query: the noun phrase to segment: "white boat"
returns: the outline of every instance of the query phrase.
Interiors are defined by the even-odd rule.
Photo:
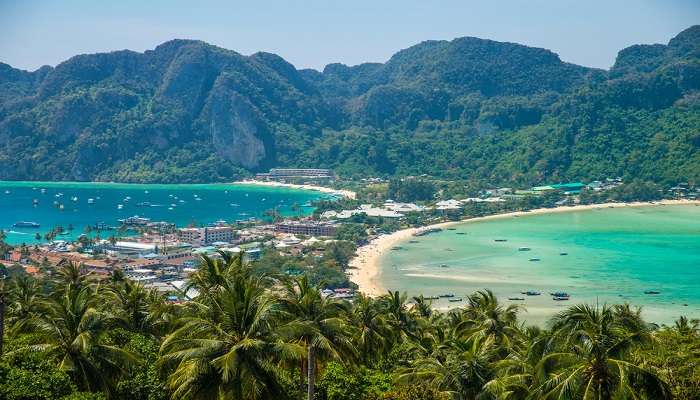
[[[123,205],[122,204],[118,204],[117,207],[117,209],[123,209]]]
[[[89,198],[87,202],[89,203],[87,204],[94,204],[94,200],[93,198]]]

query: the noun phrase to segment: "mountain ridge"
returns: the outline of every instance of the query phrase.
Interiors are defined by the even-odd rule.
[[[348,175],[425,173],[446,178],[475,179],[497,182],[538,182],[549,179],[592,178],[594,174],[624,174],[632,150],[613,147],[603,170],[594,164],[581,168],[572,163],[581,155],[575,145],[587,137],[580,130],[600,130],[602,118],[618,113],[624,122],[611,122],[616,135],[629,135],[628,129],[639,130],[638,121],[649,118],[659,122],[667,114],[681,115],[686,127],[672,137],[690,159],[685,165],[670,167],[661,181],[675,175],[686,180],[698,180],[695,137],[700,76],[700,26],[692,26],[663,45],[637,45],[621,50],[609,71],[562,62],[557,54],[545,49],[469,37],[443,41],[425,41],[397,52],[386,63],[328,64],[322,71],[298,69],[275,53],[258,52],[247,56],[197,40],[173,39],[141,53],[128,50],[75,56],[55,66],[28,72],[0,63],[0,162],[14,167],[0,170],[0,179],[55,179],[190,182],[233,179],[274,166],[326,166]],[[528,153],[527,144],[538,134],[565,147],[566,156],[553,156],[561,150],[550,148],[525,160],[520,153]],[[648,132],[638,146],[650,144],[654,136]],[[668,150],[658,157],[671,166]],[[634,178],[652,179],[656,177],[631,173]],[[609,136],[611,131],[600,131],[598,137]],[[651,114],[640,119],[640,112]]]

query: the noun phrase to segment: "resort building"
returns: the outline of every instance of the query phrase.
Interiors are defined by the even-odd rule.
[[[232,227],[224,226],[213,226],[215,227],[193,228],[184,228],[178,230],[178,235],[181,240],[196,246],[207,245],[216,242],[221,242],[230,243],[233,239],[234,235],[234,231]]]
[[[308,221],[286,221],[275,224],[275,232],[293,234],[299,234],[309,236],[334,236],[336,232],[336,226],[333,224],[324,222]]]
[[[262,173],[256,174],[256,179],[265,180],[278,180],[292,178],[317,179],[329,179],[335,177],[331,169],[303,169],[299,168],[293,169],[273,168],[267,173]]]

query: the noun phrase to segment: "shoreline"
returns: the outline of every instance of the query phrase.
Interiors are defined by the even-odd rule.
[[[542,215],[552,213],[593,210],[597,209],[654,206],[673,205],[700,205],[700,200],[663,200],[651,202],[609,203],[569,206],[564,206],[553,208],[541,208],[528,211],[520,211],[498,214],[455,221],[444,222],[421,227],[404,229],[376,238],[366,245],[358,248],[356,255],[349,264],[352,269],[351,281],[358,285],[360,291],[372,297],[382,295],[388,290],[378,280],[380,269],[380,260],[383,255],[400,242],[410,239],[417,232],[434,228],[444,228],[467,223],[531,215]],[[401,288],[392,288],[397,291]]]
[[[247,180],[233,182],[233,184],[246,185],[251,185],[271,187],[283,187],[307,190],[311,190],[334,195],[350,199],[356,199],[356,193],[350,190],[338,189],[315,185],[303,184],[292,184],[273,181]]]

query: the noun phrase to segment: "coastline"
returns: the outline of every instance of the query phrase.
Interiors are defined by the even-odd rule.
[[[378,277],[380,270],[380,260],[383,255],[400,242],[410,239],[414,233],[427,229],[438,228],[446,228],[454,225],[520,216],[535,215],[564,212],[581,211],[609,208],[642,207],[647,206],[680,205],[700,205],[700,200],[662,200],[651,202],[607,203],[534,209],[529,211],[519,211],[454,221],[444,222],[417,228],[409,228],[397,231],[387,235],[383,235],[373,240],[368,244],[359,248],[356,255],[349,264],[352,269],[351,281],[358,285],[359,290],[370,296],[379,296],[388,290],[379,282]],[[401,288],[393,288],[399,290]]]
[[[320,192],[334,195],[350,199],[356,199],[356,193],[350,190],[336,189],[316,185],[302,184],[292,184],[273,181],[245,180],[233,182],[232,184],[265,186],[270,187],[285,187],[299,189],[319,191]]]

